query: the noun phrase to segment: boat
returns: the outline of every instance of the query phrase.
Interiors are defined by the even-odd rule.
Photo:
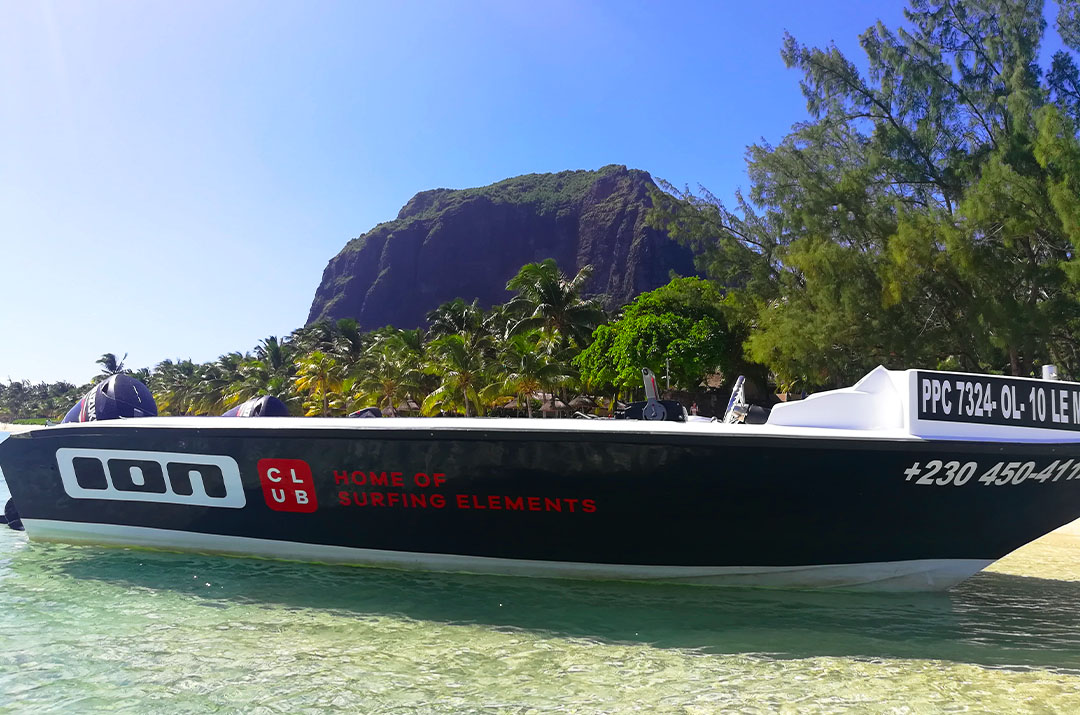
[[[765,409],[746,406],[741,382],[723,419],[694,418],[676,403],[658,399],[654,376],[645,371],[648,399],[627,408],[621,419],[189,417],[94,419],[86,398],[72,410],[76,420],[12,435],[0,444],[0,468],[29,539],[413,569],[562,578],[634,580],[737,586],[927,591],[947,589],[1030,541],[1080,517],[1080,382],[878,367],[854,385]]]

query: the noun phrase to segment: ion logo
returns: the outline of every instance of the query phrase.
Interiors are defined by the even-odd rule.
[[[261,459],[257,466],[266,504],[275,511],[310,513],[317,510],[317,501],[310,467],[304,460],[290,459]]]
[[[151,502],[232,508],[244,508],[246,499],[238,466],[235,460],[229,456],[124,450],[61,448],[55,453],[65,492],[72,498]]]

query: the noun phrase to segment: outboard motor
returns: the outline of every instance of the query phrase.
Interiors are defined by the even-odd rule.
[[[141,382],[127,375],[121,374],[114,374],[94,386],[63,418],[62,423],[83,422],[153,416],[157,415],[156,403],[149,389]]]
[[[93,387],[66,414],[61,423],[88,422],[140,417],[157,416],[156,402],[147,386],[129,375],[121,374],[113,374]],[[13,500],[8,499],[0,523],[5,523],[11,528],[17,530],[25,530]]]
[[[222,417],[284,417],[291,416],[287,407],[280,399],[270,395],[264,395],[249,399],[238,406],[231,409],[224,413]]]
[[[0,523],[7,524],[11,529],[24,532],[25,528],[17,511],[13,500],[9,498],[4,506],[3,516],[0,516]]]
[[[629,419],[653,421],[666,421],[685,422],[687,417],[686,409],[679,402],[667,400],[660,400],[655,374],[648,368],[642,368],[642,373],[646,395],[646,400],[642,402],[634,402],[629,404],[626,409],[616,414],[616,419]]]

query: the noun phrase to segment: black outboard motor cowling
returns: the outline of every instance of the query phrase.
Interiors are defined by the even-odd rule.
[[[11,529],[17,531],[25,531],[25,528],[19,515],[12,499],[8,499],[3,510],[3,515],[0,519],[0,523],[6,524]]]
[[[270,395],[265,395],[251,398],[221,415],[227,417],[285,417],[290,416],[288,408],[280,399]]]
[[[158,410],[152,394],[147,386],[129,375],[121,374],[114,374],[94,385],[68,412],[60,423],[80,423],[128,418],[157,416]],[[5,523],[14,530],[25,530],[13,499],[8,499],[0,523]]]
[[[94,386],[63,418],[62,423],[98,421],[126,418],[157,416],[157,405],[148,387],[134,378],[124,374],[114,374]]]

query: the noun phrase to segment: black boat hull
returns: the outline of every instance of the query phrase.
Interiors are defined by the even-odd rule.
[[[416,429],[191,428],[81,425],[19,434],[0,444],[0,466],[31,538],[187,550],[303,560],[541,576],[682,581],[715,584],[932,590],[946,588],[1026,543],[1080,516],[1080,444],[1008,443],[632,432],[624,430]]]

